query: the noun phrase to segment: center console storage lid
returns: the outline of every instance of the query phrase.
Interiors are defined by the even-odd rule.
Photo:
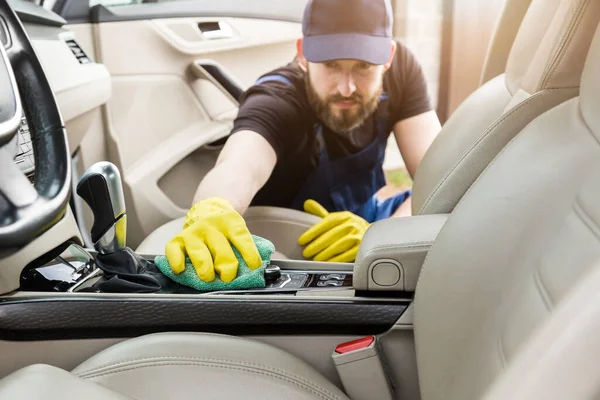
[[[355,262],[353,283],[356,290],[375,291],[406,291],[411,292],[415,290],[420,271],[428,251],[450,214],[438,214],[386,219],[372,224],[364,236]]]

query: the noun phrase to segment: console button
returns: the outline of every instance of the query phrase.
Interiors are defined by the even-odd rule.
[[[333,280],[337,280],[341,281],[345,280],[345,274],[340,274],[336,273],[332,274],[320,275],[320,280],[326,281]]]
[[[307,274],[290,274],[291,281],[290,282],[286,287],[288,287],[299,288],[303,286],[307,279]]]
[[[330,280],[326,281],[321,281],[317,282],[317,286],[320,287],[338,287],[343,286],[343,282],[341,281],[333,280]]]
[[[307,274],[289,273],[282,271],[280,277],[275,281],[266,281],[266,286],[270,288],[291,289],[297,289],[303,286],[307,279]]]

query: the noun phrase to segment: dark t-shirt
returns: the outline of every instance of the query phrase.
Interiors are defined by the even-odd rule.
[[[308,101],[304,80],[304,73],[295,61],[264,75],[278,74],[287,77],[293,84],[271,81],[250,87],[242,97],[238,115],[234,123],[233,132],[245,130],[253,131],[263,136],[275,150],[277,157],[277,163],[268,181],[253,199],[252,205],[265,205],[285,207],[291,207],[293,200],[304,182],[317,165],[320,151],[320,146],[314,131],[314,126],[318,121],[316,115]],[[388,131],[391,132],[395,123],[431,110],[432,106],[428,95],[426,82],[421,68],[414,56],[404,45],[398,43],[396,54],[390,69],[386,73],[383,80],[383,90],[388,96]],[[363,124],[351,132],[338,134],[325,127],[323,131],[323,138],[330,158],[334,159],[356,153],[370,144],[375,139],[376,129],[374,118],[368,118]]]

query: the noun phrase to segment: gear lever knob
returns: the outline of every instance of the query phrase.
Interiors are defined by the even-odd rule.
[[[121,178],[118,168],[112,163],[103,161],[94,164],[85,171],[77,186],[77,194],[84,199],[91,209],[94,217],[94,221],[91,231],[91,236],[95,249],[102,254],[108,254],[124,249],[126,240],[126,211]]]

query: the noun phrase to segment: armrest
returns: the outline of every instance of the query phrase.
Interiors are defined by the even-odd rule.
[[[448,214],[437,214],[398,218],[391,218],[377,222],[371,225],[364,236],[355,261],[353,283],[356,290],[385,291],[414,291],[425,258],[430,248],[448,217]]]

